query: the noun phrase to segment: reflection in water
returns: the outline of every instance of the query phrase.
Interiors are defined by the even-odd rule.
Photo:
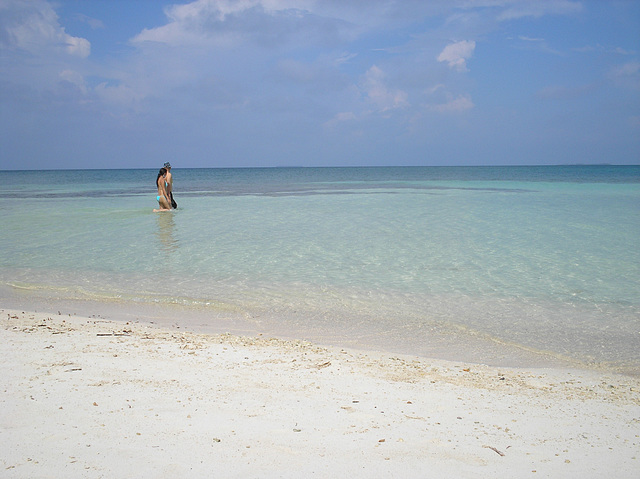
[[[174,236],[175,223],[174,218],[174,214],[171,212],[160,212],[156,214],[158,227],[156,234],[161,244],[163,250],[168,253],[175,252],[178,248],[178,242]]]

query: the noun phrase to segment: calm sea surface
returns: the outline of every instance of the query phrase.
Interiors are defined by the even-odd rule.
[[[155,213],[155,170],[4,171],[0,203],[3,212],[0,230],[0,306],[95,314],[115,319],[142,319],[192,330],[250,332],[310,339],[318,342],[501,365],[576,364],[640,375],[640,166],[558,166],[554,167],[476,167],[173,169],[175,197],[180,208],[170,213]]]

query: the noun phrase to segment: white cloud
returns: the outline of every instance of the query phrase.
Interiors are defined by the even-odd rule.
[[[451,98],[445,103],[435,105],[431,105],[426,108],[441,113],[453,113],[465,111],[475,107],[469,95],[460,95],[455,98]]]
[[[512,4],[498,16],[498,20],[513,20],[526,17],[530,17],[539,18],[546,15],[566,15],[578,13],[582,10],[582,4],[576,1],[562,0],[516,0],[508,3]]]
[[[85,58],[90,54],[90,42],[83,38],[72,36],[66,33],[64,28],[60,26],[57,15],[49,3],[42,0],[7,0],[0,3],[0,48],[24,50],[37,55],[65,54]]]
[[[530,42],[543,42],[546,41],[542,38],[534,38],[520,35],[518,38],[523,41]]]
[[[619,76],[637,76],[640,72],[640,62],[636,61],[631,61],[613,70],[614,75]]]
[[[640,90],[640,61],[631,61],[615,68],[610,72],[609,76],[614,82],[616,84],[623,87]]]
[[[334,59],[334,64],[338,66],[339,65],[345,64],[350,62],[350,60],[351,60],[357,56],[357,54],[344,52],[341,55]]]
[[[430,95],[431,95],[437,92],[438,90],[446,88],[445,87],[445,85],[441,83],[427,89],[426,92],[427,93]]]
[[[335,115],[332,119],[324,123],[325,128],[332,128],[341,123],[356,120],[357,116],[352,112],[340,112]]]
[[[368,99],[377,107],[378,111],[383,112],[390,110],[408,106],[407,97],[407,93],[401,90],[392,90],[387,87],[384,80],[385,76],[384,72],[378,67],[374,65],[366,73],[362,83],[362,87],[366,94]]]
[[[444,62],[448,63],[449,67],[461,72],[467,71],[466,62],[472,55],[475,49],[476,44],[475,41],[461,41],[446,46],[440,54],[437,59],[440,62]]]
[[[574,51],[582,53],[589,53],[593,52],[600,53],[609,53],[628,56],[629,55],[637,55],[637,50],[631,50],[620,47],[606,47],[602,45],[598,44],[596,46],[586,45],[587,46],[571,49]]]
[[[90,26],[93,30],[103,29],[105,28],[103,23],[101,20],[94,18],[88,16],[83,14],[77,14],[73,17],[81,22],[85,23]]]
[[[86,83],[83,76],[79,72],[70,70],[64,70],[59,75],[61,80],[71,83],[77,87],[83,94],[87,94],[87,88]]]
[[[95,87],[95,92],[105,103],[118,106],[125,109],[135,109],[139,103],[144,98],[127,85],[122,84],[115,86],[110,86],[106,83],[101,83]]]
[[[340,37],[353,35],[344,20],[332,17],[325,17],[311,11],[316,2],[312,0],[198,0],[191,3],[170,6],[164,10],[169,22],[164,26],[144,30],[133,39],[133,43],[155,42],[178,46],[233,46],[251,43],[265,46],[285,44],[292,41],[298,44],[320,40],[330,42]]]
[[[169,23],[162,26],[143,30],[133,39],[133,43],[156,42],[172,45],[201,45],[228,46],[252,42],[265,45],[290,41],[296,44],[315,43],[335,44],[345,39],[354,39],[366,31],[374,31],[379,28],[395,28],[401,25],[415,24],[416,19],[441,14],[464,4],[464,0],[401,1],[397,0],[196,0],[188,3],[169,6],[164,10]]]
[[[71,36],[64,34],[63,40],[64,40],[66,44],[65,49],[69,54],[78,56],[84,58],[88,57],[90,53],[90,42],[84,38],[76,37]]]

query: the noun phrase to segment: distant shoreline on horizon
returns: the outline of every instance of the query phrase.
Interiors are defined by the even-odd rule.
[[[544,168],[567,167],[640,167],[640,163],[636,164],[610,163],[563,163],[561,164],[529,164],[517,165],[497,164],[493,165],[489,164],[485,165],[343,165],[338,166],[334,165],[294,165],[256,166],[177,166],[173,168],[177,170],[184,169],[218,169],[222,170],[237,169],[316,169],[344,169],[387,168]],[[24,169],[20,168],[12,169],[0,169],[3,172],[53,171],[94,171],[129,170],[133,171],[142,170],[155,170],[159,168],[151,166],[142,166],[138,167],[112,168],[64,168]]]

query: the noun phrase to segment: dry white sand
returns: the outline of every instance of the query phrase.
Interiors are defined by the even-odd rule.
[[[0,310],[3,371],[0,381],[0,478],[179,478],[363,477],[380,478],[551,477],[555,478],[640,477],[640,379],[580,370],[533,370],[498,368],[412,357],[318,347],[305,342],[220,335],[203,335],[95,319]]]

